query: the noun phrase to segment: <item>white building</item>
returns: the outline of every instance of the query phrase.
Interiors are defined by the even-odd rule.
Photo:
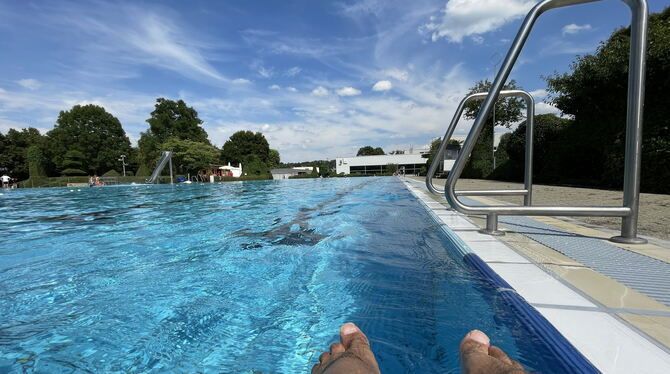
[[[425,149],[421,150],[407,151],[403,154],[395,154],[368,156],[363,156],[336,158],[336,173],[348,175],[353,174],[373,175],[389,173],[389,165],[397,166],[398,172],[410,175],[418,175],[423,167],[428,168],[427,162],[429,155],[429,150]],[[453,166],[458,153],[458,149],[453,150],[448,147],[445,153],[445,158],[441,168],[444,172],[448,172]]]
[[[336,158],[336,173],[348,175],[353,174],[374,175],[387,173],[389,165],[397,165],[397,170],[402,171],[406,174],[418,174],[422,167],[426,166],[428,155],[428,150],[420,150],[411,153],[407,152],[404,154],[363,156]]]
[[[312,169],[310,166],[309,171],[304,169],[294,168],[288,168],[272,169],[271,172],[273,180],[279,180],[288,179],[293,176],[304,175],[310,173]]]
[[[295,166],[297,167],[293,167],[293,169],[302,170],[304,170],[311,173],[315,168],[317,173],[321,172],[319,167],[305,166]]]
[[[237,167],[233,166],[231,166],[230,161],[228,164],[224,166],[220,166],[219,168],[222,172],[222,176],[228,176],[238,178],[242,175],[242,164],[240,163]]]

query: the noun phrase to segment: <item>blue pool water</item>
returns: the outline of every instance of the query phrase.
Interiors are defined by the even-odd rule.
[[[149,372],[306,373],[337,335],[338,326],[346,321],[355,321],[369,336],[383,373],[458,373],[458,342],[473,327],[486,331],[494,342],[531,369],[542,372],[561,372],[560,363],[533,334],[524,327],[490,285],[465,265],[448,238],[402,184],[393,177],[165,186],[142,186],[4,191],[0,197],[0,372]]]

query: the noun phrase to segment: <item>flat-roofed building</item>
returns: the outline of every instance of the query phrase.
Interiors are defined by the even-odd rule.
[[[291,177],[308,174],[307,170],[295,168],[280,168],[276,169],[272,169],[271,172],[273,180],[279,180],[288,179]]]
[[[429,150],[423,149],[421,150],[412,150],[394,154],[365,156],[348,157],[336,158],[336,173],[348,175],[352,174],[371,175],[387,174],[396,169],[399,173],[409,175],[418,175],[423,167],[428,168],[427,162],[429,155]],[[459,151],[461,147],[449,145],[445,153],[445,158],[441,164],[440,171],[447,172],[452,168]]]
[[[426,166],[428,154],[428,150],[419,150],[421,151],[407,152],[403,154],[393,154],[336,158],[336,173],[348,175],[351,174],[374,175],[389,173],[391,171],[391,167],[401,172],[404,170],[404,174],[419,174],[421,168]]]

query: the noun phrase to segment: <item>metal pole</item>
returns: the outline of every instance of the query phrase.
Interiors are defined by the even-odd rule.
[[[630,56],[629,63],[628,101],[624,179],[624,188],[623,205],[631,209],[631,214],[622,220],[621,235],[610,239],[615,242],[631,244],[645,244],[647,240],[637,237],[637,230],[639,210],[639,202],[641,171],[641,161],[643,130],[643,111],[645,91],[645,79],[648,21],[648,10],[646,1],[637,1],[637,7],[629,1],[632,12]]]
[[[535,104],[534,98],[531,96],[526,101],[527,108],[526,131],[525,165],[524,186],[528,193],[524,197],[524,206],[531,206],[533,198],[533,173],[534,133],[535,124],[534,123],[535,112],[534,108]]]
[[[493,166],[493,172],[496,168],[495,151],[495,125],[496,127],[495,120],[495,116],[496,106],[494,102],[494,106],[492,116],[492,123],[493,121],[492,128],[492,146]]]
[[[119,159],[122,163],[123,177],[127,176],[126,175],[126,172],[125,167],[127,164],[125,162],[126,155],[121,155]]]
[[[171,184],[174,184],[173,175],[173,167],[172,162],[171,155],[170,153],[169,164],[170,172],[170,176]]]
[[[487,215],[486,228],[478,231],[482,233],[494,236],[503,236],[506,234],[498,229],[498,215],[495,213],[491,213]]]

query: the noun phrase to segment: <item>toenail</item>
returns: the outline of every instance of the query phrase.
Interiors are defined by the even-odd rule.
[[[360,332],[360,329],[353,323],[349,322],[342,325],[341,330],[342,335],[349,335]]]

